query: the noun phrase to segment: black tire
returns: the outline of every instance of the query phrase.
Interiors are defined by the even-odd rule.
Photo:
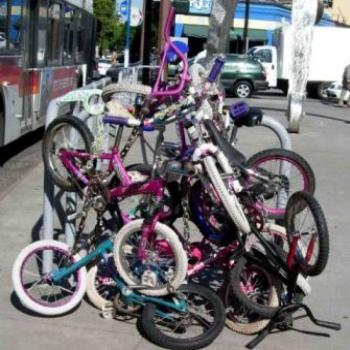
[[[249,262],[243,255],[237,262],[233,269],[230,272],[230,281],[232,288],[231,292],[240,304],[247,310],[252,313],[260,316],[264,318],[272,318],[275,313],[278,309],[278,307],[267,306],[271,304],[271,299],[279,289],[279,284],[275,276],[270,273],[260,264]],[[259,272],[260,281],[256,282],[257,287],[260,295],[253,291],[252,295],[243,291],[240,285],[245,282],[247,269]],[[256,278],[256,276],[252,276]]]
[[[187,323],[182,328],[177,328],[178,332],[176,332],[176,326],[171,322],[162,320],[162,325],[170,327],[172,334],[168,335],[160,330],[155,323],[158,317],[156,314],[157,308],[165,313],[172,312],[173,317],[180,316],[189,316],[189,313],[180,313],[175,314],[164,306],[149,303],[144,307],[141,319],[141,323],[142,329],[147,339],[159,346],[170,349],[185,350],[193,350],[202,348],[207,346],[214,341],[216,337],[220,334],[224,326],[225,320],[225,310],[222,302],[218,296],[213,291],[206,287],[199,285],[190,284],[179,287],[179,291],[187,296],[200,297],[205,300],[205,305],[210,304],[213,321],[211,324],[207,324],[207,328],[205,329],[203,334],[188,338],[182,338],[185,332],[189,330],[191,324],[188,323],[191,319],[187,319]],[[202,309],[201,314],[197,314],[196,321],[203,320]],[[173,297],[169,297],[169,301],[173,301]]]
[[[61,189],[68,192],[77,192],[77,187],[70,174],[66,170],[66,176],[59,174],[57,169],[56,169],[51,156],[51,151],[55,149],[53,142],[55,136],[60,129],[66,126],[75,130],[81,139],[83,144],[83,149],[79,148],[81,150],[91,153],[91,148],[94,138],[88,127],[78,118],[70,116],[67,116],[58,118],[51,122],[45,132],[43,140],[43,147],[42,149],[44,165],[54,184],[58,186]],[[63,165],[58,161],[62,167],[63,170]]]
[[[303,184],[303,188],[300,186],[295,186],[300,188],[293,189],[290,191],[290,180],[289,178],[287,183],[288,187],[289,195],[288,199],[292,193],[303,190],[314,195],[316,187],[316,182],[315,175],[311,167],[307,161],[302,157],[296,153],[292,151],[283,149],[269,149],[257,153],[247,160],[245,166],[248,168],[259,171],[259,166],[264,163],[264,160],[284,161],[287,163],[292,164],[295,169],[299,172],[302,177]],[[285,214],[284,212],[278,213],[274,213],[272,206],[270,209],[266,208],[269,216],[276,219],[283,219]],[[269,171],[273,176],[273,171]],[[276,197],[277,193],[273,196]]]
[[[5,127],[4,111],[0,111],[0,146],[1,148],[4,144]]]
[[[318,202],[313,196],[306,192],[297,192],[292,195],[287,204],[286,219],[286,228],[288,240],[291,245],[293,238],[293,233],[298,232],[303,236],[311,232],[303,232],[302,227],[297,227],[300,222],[304,228],[306,226],[316,230],[311,230],[315,235],[318,245],[318,251],[313,263],[306,261],[306,254],[310,241],[305,250],[298,250],[295,259],[301,272],[310,276],[316,276],[322,273],[327,264],[329,256],[329,234],[325,217],[321,207]],[[311,226],[306,217],[308,212],[310,212],[314,226]],[[298,215],[302,217],[302,221],[297,218]],[[301,239],[300,248],[303,243]]]
[[[246,98],[250,97],[253,91],[253,87],[251,83],[249,81],[243,80],[235,83],[233,87],[233,93],[235,97],[242,98]]]

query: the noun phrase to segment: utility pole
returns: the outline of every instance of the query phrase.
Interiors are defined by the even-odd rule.
[[[150,65],[151,40],[150,41],[152,22],[152,6],[153,0],[144,0],[144,6],[143,10],[144,16],[142,27],[141,46],[141,59],[144,65]],[[143,84],[149,84],[149,79],[150,73],[149,69],[142,69],[142,80]]]
[[[249,46],[249,39],[248,32],[249,26],[250,8],[250,0],[246,0],[245,9],[245,19],[244,26],[243,39],[245,52],[248,50]]]
[[[233,22],[233,17],[238,1],[239,0],[216,0],[212,2],[212,6],[211,13],[209,21],[209,30],[207,42],[207,55],[205,60],[205,64],[208,65],[211,61],[214,55],[218,53],[224,53],[226,50],[226,48],[229,32]]]
[[[160,2],[159,15],[158,34],[157,46],[158,50],[158,54],[160,55],[164,42],[164,37],[163,35],[166,21],[167,15],[171,6],[171,1],[169,0],[161,0]]]

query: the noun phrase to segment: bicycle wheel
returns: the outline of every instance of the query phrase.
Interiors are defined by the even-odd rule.
[[[232,287],[231,290],[233,296],[237,301],[240,304],[249,312],[264,318],[271,318],[278,309],[278,305],[274,307],[275,303],[272,301],[278,293],[279,287],[278,283],[275,277],[261,266],[255,263],[249,262],[245,257],[241,257],[230,272],[230,282]]]
[[[56,119],[50,123],[44,135],[42,148],[44,165],[54,184],[64,191],[73,192],[77,191],[76,184],[72,178],[72,174],[65,166],[62,161],[60,156],[62,150],[73,151],[78,151],[86,154],[91,153],[91,147],[94,137],[89,129],[80,119],[73,117],[62,117]],[[79,169],[86,163],[86,159],[80,159],[76,157],[71,159],[75,167]]]
[[[225,316],[225,310],[221,300],[213,291],[206,287],[198,285],[189,284],[180,288],[179,290],[187,305],[186,310],[182,312],[173,309],[164,305],[149,303],[144,307],[141,319],[141,325],[146,337],[152,342],[159,346],[170,349],[185,350],[189,349],[193,350],[202,348],[211,344],[221,332],[224,326]],[[169,296],[166,300],[173,303],[180,302],[173,296]]]
[[[87,284],[86,293],[89,299],[94,306],[102,311],[103,306],[108,302],[112,302],[118,291],[114,279],[116,272],[114,261],[112,256],[107,260],[102,260],[98,261],[96,265],[92,266],[89,270],[87,274]]]
[[[329,255],[329,237],[326,219],[322,210],[317,200],[310,194],[306,192],[297,192],[291,196],[287,204],[286,217],[286,230],[289,243],[292,243],[294,233],[300,234],[300,237],[295,258],[301,272],[310,276],[316,276],[323,272],[327,264]]]
[[[241,334],[250,335],[258,333],[264,329],[268,323],[270,319],[265,319],[255,313],[248,310],[244,305],[239,303],[235,297],[232,291],[232,286],[229,282],[225,290],[224,301],[226,312],[226,319],[225,323],[227,327],[236,332]],[[278,307],[279,301],[277,291],[274,287],[271,292],[271,296],[268,301],[268,307]]]
[[[176,289],[182,284],[186,276],[187,270],[187,255],[176,233],[169,227],[161,223],[157,223],[151,236],[148,240],[144,249],[146,256],[146,261],[141,261],[138,257],[138,252],[144,219],[137,219],[123,226],[116,236],[114,243],[114,258],[117,270],[124,281],[129,285],[145,285],[147,289],[141,289],[140,292],[147,295],[159,296],[168,294],[168,286],[169,284]]]
[[[280,149],[270,149],[258,153],[252,156],[246,163],[246,167],[255,171],[260,175],[268,177],[271,183],[260,196],[263,200],[257,205],[265,210],[269,217],[279,219],[284,217],[286,205],[289,197],[295,192],[303,190],[312,194],[315,192],[316,182],[314,173],[311,167],[306,160],[296,153],[288,150]]]
[[[80,255],[71,256],[69,248],[67,245],[61,242],[50,240],[42,240],[31,244],[23,249],[16,259],[12,271],[12,280],[15,291],[22,304],[29,309],[37,313],[44,315],[60,315],[66,313],[74,308],[83,298],[86,288],[86,269],[83,267],[57,282],[53,281],[50,271],[54,271],[61,268],[68,267],[80,259]],[[48,266],[45,267],[44,259],[48,259]],[[51,270],[45,273],[45,269]]]
[[[189,200],[192,220],[198,228],[205,238],[218,245],[225,245],[233,241],[237,236],[237,229],[233,222],[227,217],[227,213],[224,207],[219,205],[213,201],[207,191],[202,185],[200,181],[197,181],[191,188],[189,195]]]

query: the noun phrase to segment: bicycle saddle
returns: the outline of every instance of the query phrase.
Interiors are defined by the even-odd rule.
[[[225,139],[219,132],[211,120],[204,120],[204,123],[210,135],[213,139],[214,141],[223,152],[228,159],[235,165],[243,165],[246,161],[246,159],[244,155],[240,152]]]
[[[236,126],[239,127],[245,126],[250,127],[256,126],[261,124],[263,113],[259,108],[251,107],[250,107],[244,102],[240,102],[238,103],[232,104],[230,107],[230,116]]]

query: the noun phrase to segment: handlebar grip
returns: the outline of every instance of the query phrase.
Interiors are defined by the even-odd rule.
[[[217,57],[215,60],[214,64],[207,79],[207,80],[209,83],[213,83],[217,78],[225,62],[226,61],[222,58],[221,57]]]

